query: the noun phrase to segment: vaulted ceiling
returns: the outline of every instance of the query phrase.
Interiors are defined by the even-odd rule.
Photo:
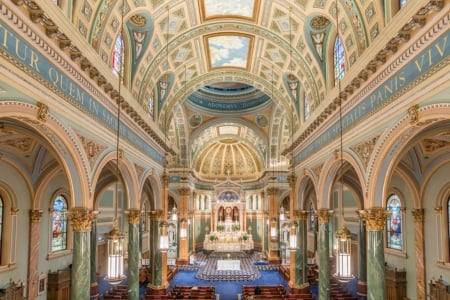
[[[70,20],[77,30],[92,46],[106,65],[123,70],[124,85],[129,89],[135,101],[149,112],[148,116],[160,126],[175,153],[170,162],[172,166],[189,167],[195,170],[197,176],[204,179],[225,178],[229,172],[232,179],[258,180],[265,168],[287,165],[287,160],[281,154],[291,141],[293,134],[309,122],[335,85],[333,51],[337,33],[335,24],[339,23],[339,34],[344,44],[346,70],[351,68],[384,26],[384,14],[381,1],[328,0],[272,0],[189,0],[185,1],[141,0],[74,1],[74,8],[65,8]],[[117,50],[124,54],[123,64],[114,60],[114,54]],[[116,44],[119,35],[123,35],[123,46]]]

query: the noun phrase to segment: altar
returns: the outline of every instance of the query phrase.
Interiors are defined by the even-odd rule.
[[[221,232],[213,232],[206,235],[205,240],[202,247],[206,250],[220,252],[238,252],[242,251],[251,250],[254,248],[254,244],[251,235],[247,234],[244,232],[235,232],[231,233]]]
[[[217,260],[217,270],[220,271],[226,271],[230,270],[235,271],[240,271],[240,260]]]

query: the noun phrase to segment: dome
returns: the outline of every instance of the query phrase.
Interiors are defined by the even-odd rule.
[[[228,139],[223,139],[205,148],[199,155],[194,168],[196,173],[199,178],[207,180],[213,178],[220,180],[224,180],[229,177],[232,180],[256,180],[262,171],[262,165],[255,150],[251,147],[233,138],[226,138]]]

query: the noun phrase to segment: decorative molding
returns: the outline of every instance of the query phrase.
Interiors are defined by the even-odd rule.
[[[354,152],[358,154],[359,157],[363,163],[364,167],[367,168],[369,161],[373,151],[378,139],[379,139],[380,135],[376,135],[378,136],[372,137],[354,146],[349,147],[354,151]]]

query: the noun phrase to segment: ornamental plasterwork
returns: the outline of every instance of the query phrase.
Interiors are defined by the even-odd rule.
[[[320,165],[313,167],[312,170],[316,177],[316,178],[320,178],[320,174],[321,174],[323,168],[323,164],[320,164]]]
[[[365,168],[367,168],[369,161],[377,141],[380,135],[376,135],[378,136],[372,137],[356,145],[350,147],[351,149],[357,153]]]
[[[439,135],[442,136],[442,139],[434,138],[436,139],[429,139],[429,138],[422,140],[421,145],[422,150],[423,148],[424,153],[431,154],[438,152],[442,149],[444,148],[448,148],[450,145],[450,134],[448,131],[447,133],[443,133]]]
[[[99,143],[93,139],[88,138],[79,133],[77,133],[77,135],[80,140],[87,158],[88,158],[91,169],[92,168],[96,161],[100,153],[104,151],[107,147],[104,145]]]

